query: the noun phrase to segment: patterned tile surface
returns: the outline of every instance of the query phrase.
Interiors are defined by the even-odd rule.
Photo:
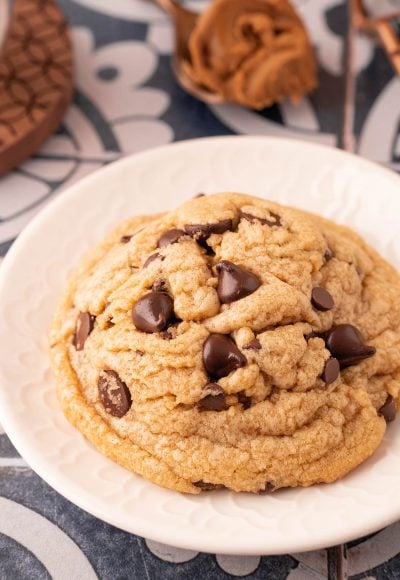
[[[76,180],[123,155],[177,140],[221,134],[263,134],[302,138],[337,146],[343,143],[344,84],[343,79],[344,41],[347,24],[345,3],[337,0],[296,0],[297,4],[310,28],[320,64],[320,88],[297,107],[287,103],[259,112],[252,112],[230,105],[208,107],[185,94],[175,83],[169,64],[172,45],[171,27],[167,18],[147,0],[59,0],[71,24],[77,64],[76,96],[62,127],[30,161],[0,180],[0,254],[4,255],[20,231],[43,206]],[[327,578],[327,551],[274,557],[244,557],[216,556],[176,549],[127,534],[112,527],[87,514],[60,496],[31,471],[13,447],[0,426],[0,579],[119,579],[132,578],[152,580],[249,578],[275,580],[300,580]],[[395,77],[383,53],[367,38],[357,38],[355,42],[357,85],[355,104],[355,148],[358,153],[400,171],[400,80]],[[349,544],[348,568],[351,579],[400,579],[400,522],[372,536]],[[400,0],[380,0],[371,7],[400,9]],[[202,8],[207,2],[192,0],[188,5]],[[0,1],[0,20],[5,17],[4,2]]]

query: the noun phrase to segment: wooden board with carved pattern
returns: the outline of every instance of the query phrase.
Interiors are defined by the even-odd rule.
[[[72,98],[73,90],[73,63],[71,42],[66,22],[60,10],[53,0],[16,0],[0,55],[0,175],[4,174],[35,152],[41,145],[58,127]]]

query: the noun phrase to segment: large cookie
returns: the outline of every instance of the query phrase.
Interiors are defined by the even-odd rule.
[[[87,256],[71,278],[53,322],[50,334],[52,363],[57,377],[59,399],[68,418],[100,451],[123,466],[163,486],[192,494],[219,486],[252,492],[335,481],[360,464],[376,450],[400,403],[400,279],[394,269],[352,231],[324,219],[257,198],[233,193],[195,198],[169,214],[128,219]]]

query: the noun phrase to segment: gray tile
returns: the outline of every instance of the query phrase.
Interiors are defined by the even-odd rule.
[[[0,437],[0,457],[20,457],[20,456],[15,448],[12,444],[11,442],[5,434],[1,434]]]
[[[0,580],[52,580],[43,564],[26,548],[12,539],[0,533]]]

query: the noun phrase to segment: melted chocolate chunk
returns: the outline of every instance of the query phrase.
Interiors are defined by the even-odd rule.
[[[211,377],[221,378],[228,375],[233,371],[243,366],[248,362],[234,342],[229,336],[220,334],[211,334],[206,340],[203,346],[203,363],[206,370]]]
[[[111,370],[104,370],[100,375],[98,381],[98,387],[99,397],[106,411],[112,416],[120,418],[124,416],[129,410],[132,404],[131,395],[127,385],[123,382],[115,371]]]
[[[260,495],[267,495],[272,493],[276,491],[277,489],[277,488],[273,483],[269,482],[268,481],[265,485],[265,487],[257,492]]]
[[[271,227],[274,226],[280,226],[282,225],[281,221],[281,217],[277,214],[271,211],[270,212],[271,219],[264,218],[260,218],[249,213],[239,210],[239,217],[248,221],[252,223],[257,222],[261,223],[263,225],[267,225]]]
[[[155,292],[161,292],[168,293],[167,285],[166,281],[161,279],[162,280],[158,280],[153,284],[152,289]]]
[[[150,255],[147,259],[143,265],[143,268],[145,268],[151,263],[157,259],[159,258],[162,260],[165,258],[158,253],[153,253],[155,254]]]
[[[247,396],[244,392],[239,392],[238,395],[238,401],[241,405],[242,404],[244,410],[246,410],[251,407],[251,397]]]
[[[135,326],[140,330],[147,333],[152,333],[159,332],[166,329],[169,324],[174,320],[174,311],[172,298],[167,294],[163,292],[156,292],[152,291],[142,297],[134,306],[132,310],[132,316]]]
[[[331,384],[339,377],[340,371],[340,366],[339,361],[335,358],[331,358],[326,362],[322,377],[323,381],[327,384]]]
[[[228,219],[212,224],[186,224],[184,227],[185,232],[189,235],[201,239],[207,239],[210,235],[215,234],[221,234],[227,231],[232,230],[233,224],[232,219]]]
[[[258,339],[253,339],[252,341],[243,347],[243,349],[248,350],[259,350],[263,347]]]
[[[227,407],[225,394],[222,388],[216,383],[210,383],[204,388],[209,394],[204,397],[199,401],[198,405],[201,410],[206,411],[221,411],[226,410]]]
[[[171,244],[177,243],[180,239],[182,236],[186,235],[184,231],[179,229],[172,229],[162,234],[162,235],[159,239],[157,245],[158,248],[163,248]]]
[[[113,321],[112,322],[112,318],[108,318],[105,322],[104,324],[104,328],[107,330],[114,327],[115,325]]]
[[[204,391],[209,395],[217,396],[218,395],[224,393],[224,392],[221,386],[217,383],[207,383],[203,388]]]
[[[327,262],[336,256],[335,255],[333,251],[333,250],[328,247],[326,251],[325,250],[324,258],[326,262]]]
[[[215,252],[212,247],[208,245],[206,239],[201,239],[196,240],[199,246],[201,246],[205,251],[208,256],[215,256]]]
[[[86,341],[88,337],[92,331],[94,326],[95,317],[88,312],[80,312],[77,321],[75,333],[73,343],[77,351],[83,350]]]
[[[394,397],[390,395],[388,395],[384,405],[382,405],[378,411],[378,414],[383,416],[386,422],[388,423],[394,421],[394,420],[396,416],[396,405]]]
[[[375,347],[366,345],[360,331],[354,326],[350,324],[341,324],[330,329],[325,335],[326,347],[331,353],[333,357],[338,359],[342,369],[355,364],[374,355],[376,351]]]
[[[202,481],[204,480],[198,480],[200,481],[193,482],[193,485],[199,488],[203,491],[211,491],[224,488],[224,486],[220,484],[214,484],[206,482]]]
[[[319,310],[324,312],[330,310],[334,307],[334,301],[330,293],[325,289],[321,287],[313,288],[311,296],[311,302],[315,309]]]
[[[236,265],[229,261],[224,260],[218,263],[216,267],[218,274],[218,282],[217,291],[220,301],[225,304],[234,302],[255,292],[261,284],[261,282],[258,277],[249,271]]]
[[[172,335],[170,334],[168,330],[163,330],[165,331],[160,332],[160,337],[164,340],[170,340],[172,339]]]
[[[118,240],[122,243],[120,244],[126,244],[131,241],[132,237],[133,239],[133,234],[132,236],[121,236],[120,240]]]

